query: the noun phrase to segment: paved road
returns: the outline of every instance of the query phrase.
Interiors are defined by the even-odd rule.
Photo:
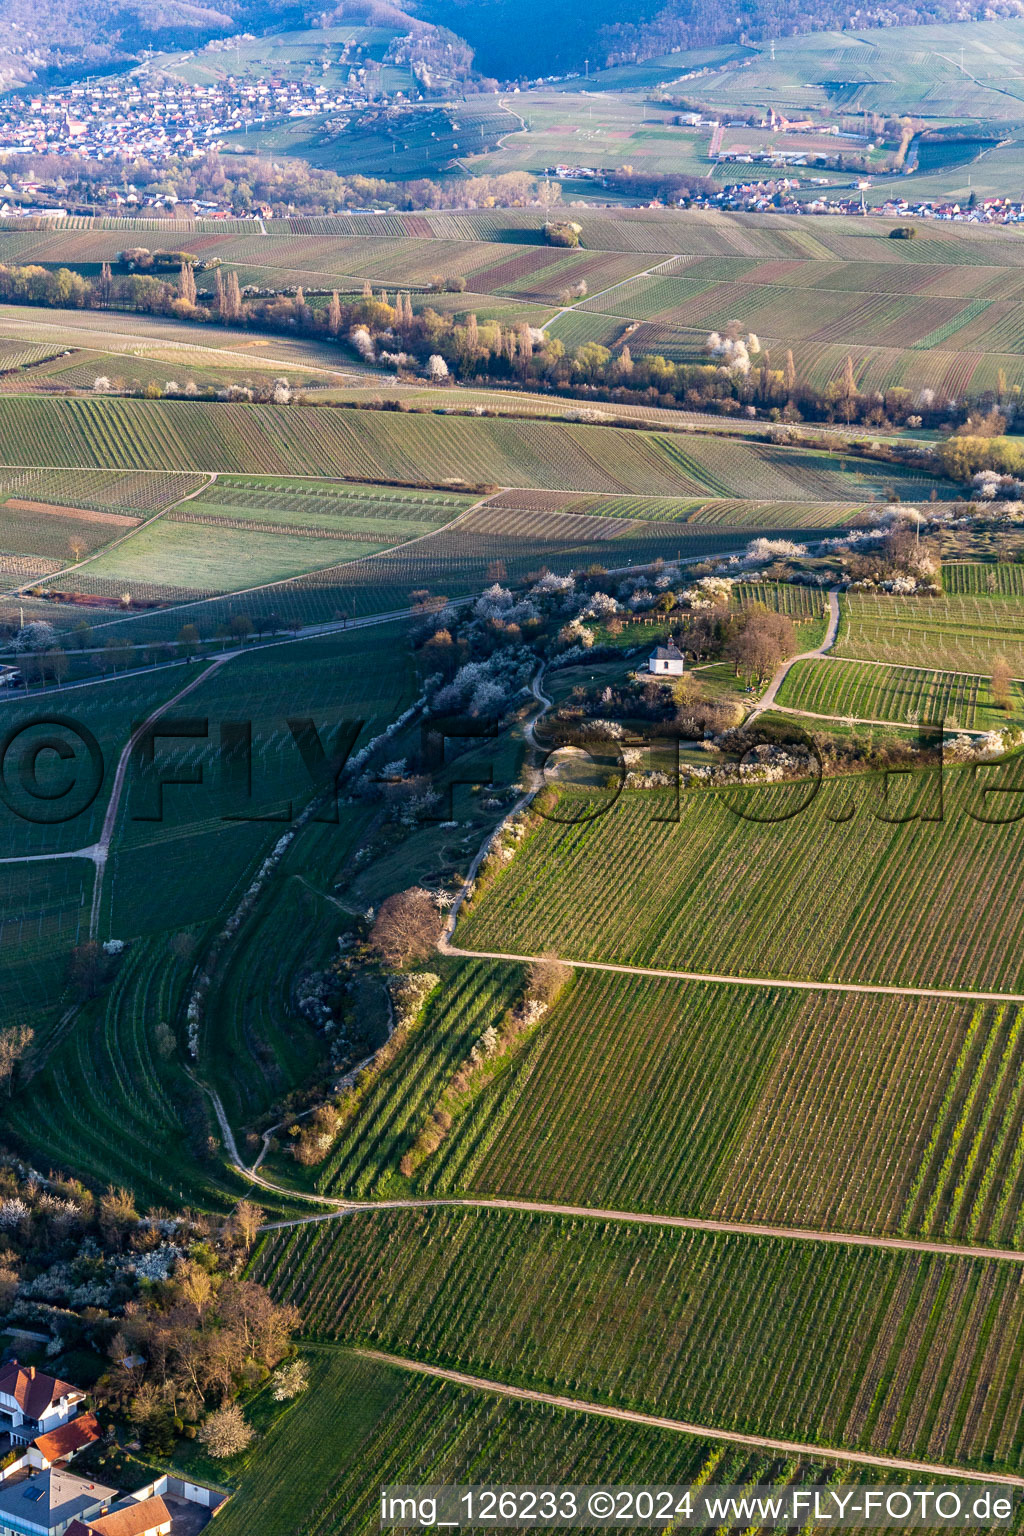
[[[520,1387],[412,1360],[380,1351],[363,1349],[358,1351],[363,1357],[396,1368],[514,1399],[661,1429],[677,1433],[805,1458],[917,1473],[925,1477],[946,1480],[1004,1484],[1024,1489],[1024,1477],[878,1455],[861,1451],[849,1451],[827,1446],[747,1434]]]

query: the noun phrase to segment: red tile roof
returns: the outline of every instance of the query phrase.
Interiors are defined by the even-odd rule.
[[[166,1525],[171,1521],[171,1515],[162,1497],[155,1496],[136,1502],[86,1522],[75,1520],[67,1529],[65,1536],[145,1536],[149,1532]]]
[[[37,1438],[32,1442],[47,1462],[51,1462],[72,1456],[80,1450],[102,1438],[102,1433],[94,1414],[85,1414]]]
[[[6,1395],[14,1398],[22,1412],[31,1418],[38,1419],[52,1404],[77,1391],[71,1384],[37,1371],[35,1367],[23,1367],[15,1360],[0,1369],[0,1395]]]

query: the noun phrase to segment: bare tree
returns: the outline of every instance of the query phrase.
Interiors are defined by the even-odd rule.
[[[0,1032],[0,1083],[6,1084],[9,1094],[12,1090],[13,1077],[16,1066],[25,1056],[31,1047],[34,1037],[34,1031],[27,1025],[15,1025]]]
[[[1010,665],[1004,656],[996,657],[993,663],[991,677],[991,692],[994,705],[1008,712],[1012,706],[1012,674]]]
[[[420,887],[413,887],[388,897],[379,908],[371,931],[370,942],[375,951],[388,965],[397,966],[426,957],[434,947],[441,933],[442,919],[431,893]]]
[[[573,972],[571,965],[554,957],[543,956],[532,961],[528,970],[526,994],[529,999],[548,1006],[552,1005],[565,987],[572,980]]]
[[[788,655],[796,650],[795,628],[790,618],[754,604],[743,616],[728,644],[728,653],[734,664],[737,674],[742,673],[758,682],[766,680]]]

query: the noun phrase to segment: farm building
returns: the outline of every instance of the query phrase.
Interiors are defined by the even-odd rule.
[[[685,670],[685,660],[683,654],[678,648],[673,641],[669,641],[668,646],[657,646],[650,655],[648,664],[650,672],[659,675],[680,676]]]

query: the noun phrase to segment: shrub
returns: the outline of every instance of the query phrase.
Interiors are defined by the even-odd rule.
[[[578,248],[580,244],[581,226],[571,221],[555,221],[546,223],[543,230],[544,241],[550,245],[562,247]]]
[[[254,1431],[246,1421],[239,1404],[232,1404],[210,1414],[198,1430],[198,1438],[211,1456],[218,1459],[227,1458],[238,1454],[250,1445],[254,1437]]]

